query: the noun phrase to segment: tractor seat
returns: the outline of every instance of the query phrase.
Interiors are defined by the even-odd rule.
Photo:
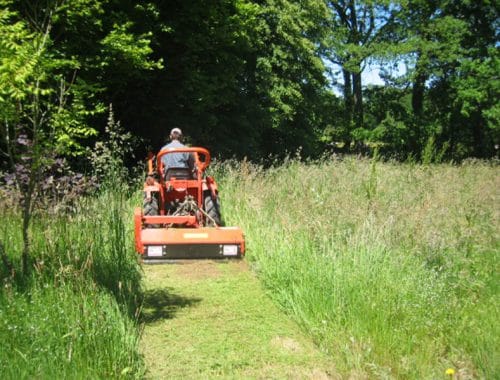
[[[188,168],[178,167],[171,167],[173,168],[168,168],[165,173],[165,180],[168,181],[172,178],[181,179],[189,179],[187,180],[193,179],[193,177],[192,170]]]

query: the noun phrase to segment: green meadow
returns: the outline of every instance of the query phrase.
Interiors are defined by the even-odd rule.
[[[141,272],[133,252],[130,217],[133,203],[118,187],[103,192],[94,198],[82,199],[71,212],[61,214],[42,209],[36,213],[31,232],[33,264],[30,276],[22,276],[20,265],[16,265],[22,249],[21,224],[20,217],[14,210],[2,209],[2,221],[0,228],[0,240],[4,245],[7,256],[14,265],[13,270],[9,271],[2,267],[2,289],[0,293],[0,374],[3,379],[68,379],[127,378],[140,377],[143,372],[143,361],[137,350],[139,338],[137,319],[141,299],[140,284]]]
[[[371,378],[446,379],[446,370],[453,369],[456,378],[495,378],[499,372],[499,201],[500,178],[496,163],[472,161],[459,165],[416,165],[348,157],[307,162],[291,159],[267,168],[246,162],[226,161],[215,164],[210,171],[218,179],[226,225],[239,225],[244,229],[248,249],[246,259],[270,298],[326,355],[342,377]],[[142,378],[147,370],[139,348],[142,327],[143,273],[134,254],[131,217],[134,205],[140,202],[138,193],[117,187],[81,200],[68,212],[37,210],[31,232],[34,261],[30,277],[21,277],[19,259],[22,248],[20,217],[13,207],[1,207],[0,240],[14,268],[10,270],[2,264],[0,300],[0,372],[5,379],[52,378]]]
[[[240,225],[245,232],[248,243],[248,259],[271,296],[330,356],[345,377],[436,379],[445,377],[445,371],[451,367],[460,378],[495,378],[500,373],[499,284],[499,214],[500,177],[497,165],[472,161],[461,165],[415,165],[354,158],[341,160],[327,159],[318,162],[302,163],[293,159],[268,169],[247,163],[225,162],[217,168],[222,178],[223,210],[228,225]]]

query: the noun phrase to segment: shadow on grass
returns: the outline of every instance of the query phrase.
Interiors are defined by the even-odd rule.
[[[174,318],[177,311],[183,308],[192,306],[198,303],[203,299],[199,298],[190,298],[175,294],[172,288],[163,288],[145,291],[143,302],[143,307],[141,315],[141,322],[146,323],[152,323],[164,319],[169,319]]]

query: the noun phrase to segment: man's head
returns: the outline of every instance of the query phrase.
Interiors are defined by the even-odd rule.
[[[182,138],[182,132],[180,128],[173,128],[170,133],[170,139],[173,140],[181,140]]]

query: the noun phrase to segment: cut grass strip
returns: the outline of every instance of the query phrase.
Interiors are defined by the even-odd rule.
[[[337,373],[332,362],[313,345],[311,341],[303,336],[298,327],[279,311],[265,294],[259,282],[247,268],[244,262],[205,262],[145,267],[146,297],[143,313],[144,331],[141,344],[148,370],[146,377],[155,379],[168,378],[287,378],[319,379],[335,377]]]

